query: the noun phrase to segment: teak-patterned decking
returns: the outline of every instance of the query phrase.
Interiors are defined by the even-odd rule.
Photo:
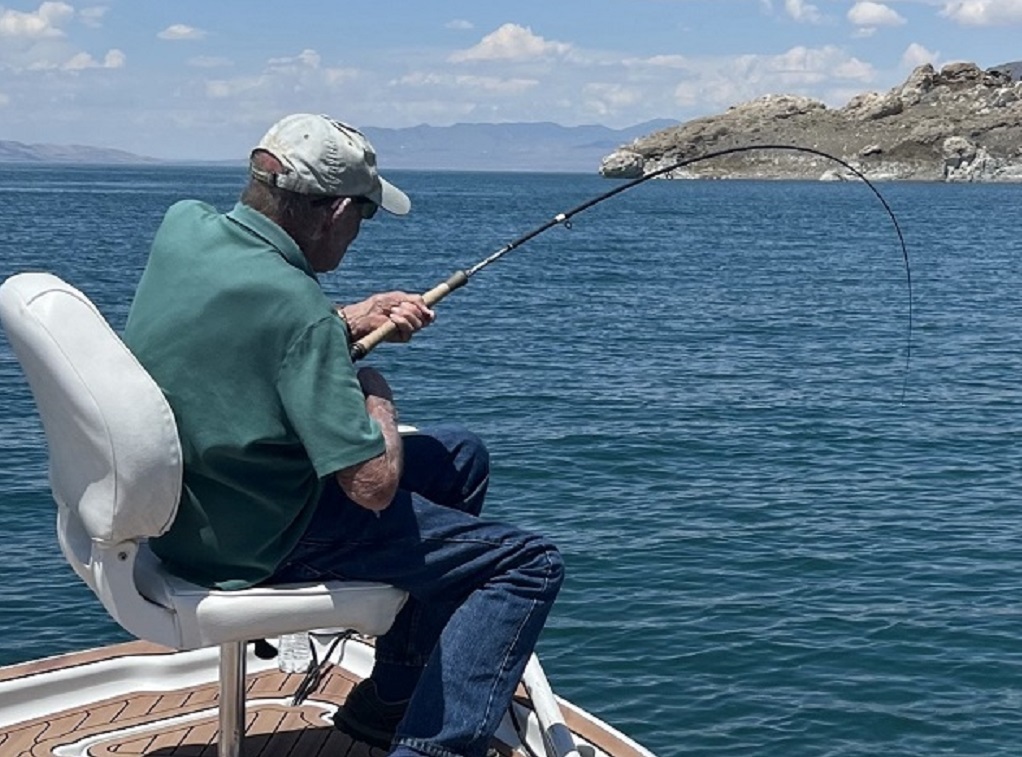
[[[0,728],[0,757],[217,757],[217,684],[212,682],[166,691],[134,691],[26,719]],[[303,676],[283,674],[274,668],[251,673],[247,677],[245,757],[385,757],[386,752],[355,741],[333,727],[330,716],[359,679],[347,669],[335,665],[328,670],[316,692],[300,706],[291,706],[291,699]],[[0,683],[123,657],[172,654],[171,650],[142,642],[135,642],[22,664],[0,669]],[[605,753],[617,757],[638,757],[638,753],[626,742],[568,706],[563,710],[569,727]],[[496,740],[492,746],[502,755],[521,757],[521,753]]]

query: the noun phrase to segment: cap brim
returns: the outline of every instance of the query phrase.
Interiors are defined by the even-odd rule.
[[[386,211],[396,215],[406,215],[410,210],[411,206],[410,199],[398,188],[381,177],[380,178],[380,184],[381,190],[378,198],[370,195],[370,198]]]

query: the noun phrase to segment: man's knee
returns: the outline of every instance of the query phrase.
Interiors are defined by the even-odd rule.
[[[548,544],[547,557],[549,564],[548,572],[550,577],[551,598],[557,595],[563,583],[565,575],[565,567],[563,559],[558,549],[552,544]]]
[[[472,468],[489,471],[489,451],[481,438],[463,425],[455,423],[448,423],[423,427],[406,441],[406,450],[413,450],[412,454],[420,455],[440,466],[442,456],[444,465],[453,465],[455,469],[462,470]]]
[[[528,566],[526,570],[539,580],[543,597],[551,601],[556,597],[563,582],[565,574],[565,567],[563,559],[557,547],[544,537],[535,535],[528,538],[527,547],[522,551]]]
[[[483,440],[473,432],[458,424],[449,424],[429,430],[431,435],[445,447],[448,457],[450,476],[448,483],[450,493],[445,496],[454,498],[452,503],[445,500],[445,504],[453,504],[474,515],[480,514],[489,480],[490,468],[489,452]]]
[[[460,464],[471,464],[475,467],[481,467],[488,471],[489,467],[489,452],[484,441],[474,432],[459,424],[448,424],[438,428],[436,434]]]

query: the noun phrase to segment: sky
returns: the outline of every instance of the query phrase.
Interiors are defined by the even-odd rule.
[[[597,123],[617,129],[657,118],[690,120],[766,94],[800,94],[839,108],[857,93],[887,90],[902,83],[916,65],[969,61],[985,68],[1022,59],[1022,0],[558,0],[371,0],[102,0],[87,2],[0,0],[0,140],[109,147],[167,159],[242,159],[274,120],[293,112],[323,112],[355,125],[380,127],[550,121],[569,126]]]

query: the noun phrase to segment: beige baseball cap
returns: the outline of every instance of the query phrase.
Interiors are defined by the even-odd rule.
[[[378,175],[376,164],[376,153],[367,138],[354,127],[323,115],[292,114],[275,123],[262,139],[256,149],[266,151],[278,159],[285,168],[284,173],[273,173],[250,165],[252,177],[267,184],[302,194],[325,196],[364,196],[392,214],[403,215],[409,212],[411,205],[409,198],[399,189]]]

